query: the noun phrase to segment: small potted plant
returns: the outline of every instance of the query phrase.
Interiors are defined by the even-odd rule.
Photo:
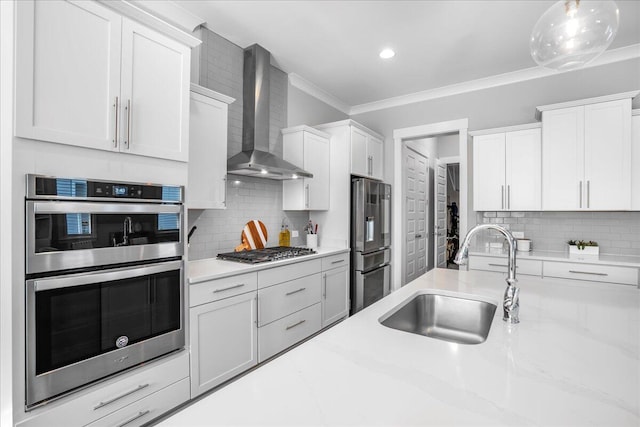
[[[598,243],[593,241],[574,240],[570,240],[566,243],[568,243],[570,256],[579,256],[583,255],[594,256],[599,256],[599,248]]]

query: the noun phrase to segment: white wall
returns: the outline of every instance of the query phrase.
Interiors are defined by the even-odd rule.
[[[289,83],[288,88],[288,109],[287,126],[290,127],[301,125],[307,125],[311,126],[326,123],[348,119],[348,115],[334,108],[301,90]]]

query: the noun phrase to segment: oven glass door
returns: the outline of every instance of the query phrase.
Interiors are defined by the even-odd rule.
[[[183,251],[181,242],[182,216],[182,206],[173,204],[159,204],[39,201],[26,201],[27,233],[27,274],[90,267],[156,258],[165,258],[182,255]]]
[[[71,275],[27,281],[28,395],[33,403],[53,396],[143,361],[149,357],[155,357],[180,347],[178,334],[184,343],[182,312],[182,261],[171,261],[139,267],[115,269],[92,273]],[[120,351],[122,356],[114,357]]]

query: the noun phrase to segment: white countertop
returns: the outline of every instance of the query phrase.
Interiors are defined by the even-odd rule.
[[[317,253],[303,256],[255,264],[249,264],[232,261],[221,260],[214,258],[190,261],[188,263],[188,283],[193,284],[209,280],[266,269],[328,256],[341,253],[350,252],[349,248],[316,247],[315,249]]]
[[[623,266],[640,268],[640,257],[635,256],[613,255],[601,254],[597,256],[582,255],[570,256],[568,252],[544,251],[533,250],[526,252],[517,250],[516,259],[530,259],[548,261],[572,262],[590,264],[601,264]],[[507,251],[500,249],[470,249],[469,254],[481,256],[507,257]]]
[[[164,420],[159,426],[273,425],[385,425],[389,426],[434,425],[582,426],[587,425],[640,426],[640,290],[627,286],[525,276],[520,278],[520,324],[510,325],[502,321],[501,301],[505,283],[497,273],[435,269],[341,323]],[[464,293],[479,296],[498,305],[487,341],[478,345],[456,344],[387,328],[377,322],[380,317],[421,289],[437,289],[444,293]]]

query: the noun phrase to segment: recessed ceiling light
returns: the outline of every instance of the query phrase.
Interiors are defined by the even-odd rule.
[[[386,48],[387,49],[383,49],[379,54],[380,58],[385,59],[389,59],[395,56],[395,52],[392,49]]]

